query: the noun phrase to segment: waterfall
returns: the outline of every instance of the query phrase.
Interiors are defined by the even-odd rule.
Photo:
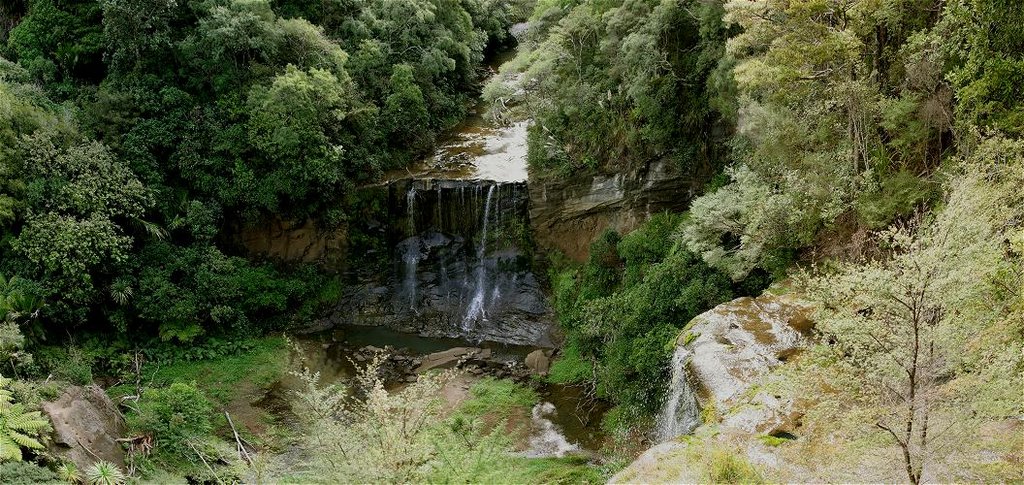
[[[466,314],[463,319],[462,326],[463,330],[469,330],[469,324],[479,318],[486,321],[485,303],[486,289],[486,266],[485,261],[489,219],[492,200],[496,184],[491,184],[488,190],[485,203],[480,242],[477,248],[477,277],[476,286]]]
[[[420,256],[420,252],[419,243],[416,230],[416,216],[415,211],[416,189],[411,187],[406,195],[406,199],[409,237],[406,242],[403,252],[403,259],[405,266],[403,288],[409,299],[408,303],[410,311],[417,312],[417,273]]]
[[[672,378],[669,388],[667,398],[658,417],[657,424],[657,438],[661,441],[665,441],[681,435],[689,434],[700,424],[699,407],[694,393],[689,384],[687,376],[687,364],[692,352],[679,345],[676,349],[672,359]]]

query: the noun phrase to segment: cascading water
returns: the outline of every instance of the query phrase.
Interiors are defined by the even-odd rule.
[[[415,211],[416,189],[411,187],[406,196],[409,238],[404,241],[403,253],[402,255],[405,266],[404,270],[403,291],[408,296],[408,308],[415,313],[417,310],[417,273],[420,256],[419,242],[417,237]]]
[[[676,347],[672,360],[672,377],[667,396],[657,420],[657,433],[659,441],[665,441],[681,435],[690,434],[700,423],[699,408],[695,394],[689,384],[687,373],[687,366],[691,353],[684,346]]]
[[[476,284],[474,293],[462,322],[462,327],[464,331],[470,330],[471,324],[478,320],[487,321],[485,306],[486,284],[486,250],[491,206],[496,184],[491,184],[488,190],[484,207],[484,212],[481,229],[481,239],[477,247],[477,259]]]

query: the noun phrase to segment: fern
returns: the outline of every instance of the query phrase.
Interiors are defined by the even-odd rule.
[[[0,461],[21,461],[23,457],[22,449],[41,449],[45,446],[37,439],[42,433],[49,430],[50,422],[38,411],[27,411],[23,403],[13,403],[13,394],[6,388],[12,380],[0,376]]]

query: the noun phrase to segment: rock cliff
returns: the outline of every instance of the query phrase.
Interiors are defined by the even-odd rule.
[[[530,218],[537,243],[543,248],[557,249],[576,261],[586,260],[590,243],[608,227],[623,233],[633,230],[655,213],[666,210],[677,212],[686,209],[701,184],[666,161],[654,161],[624,172],[612,174],[574,174],[562,177],[558,176],[531,177],[529,184]]]

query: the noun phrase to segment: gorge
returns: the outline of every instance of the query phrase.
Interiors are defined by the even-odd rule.
[[[17,0],[0,2],[0,484],[253,483],[1024,483],[1024,77],[1024,2],[1004,0]]]

